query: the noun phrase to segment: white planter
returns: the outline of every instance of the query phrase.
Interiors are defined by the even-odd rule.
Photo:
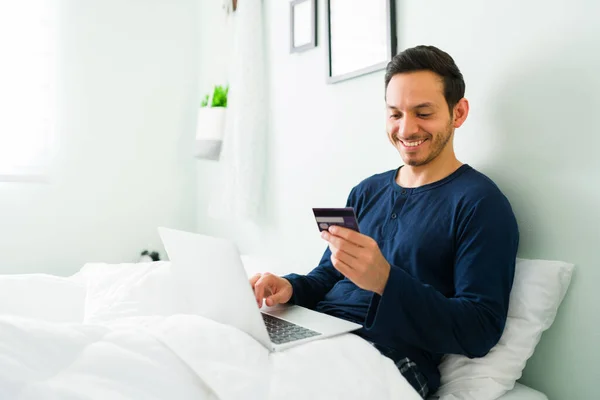
[[[198,110],[196,137],[196,141],[193,155],[197,158],[213,160],[218,160],[220,155],[225,128],[226,107],[203,107]]]

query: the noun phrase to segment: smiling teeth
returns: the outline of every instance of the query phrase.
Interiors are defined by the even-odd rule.
[[[419,140],[421,141],[413,142],[403,142],[405,146],[410,147],[415,147],[419,145],[425,141],[423,140]]]

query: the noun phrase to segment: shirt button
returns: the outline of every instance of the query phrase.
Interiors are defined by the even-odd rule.
[[[397,216],[394,212],[391,216],[392,219],[396,219],[397,217]]]
[[[407,193],[407,192],[404,188],[401,192],[402,195],[406,195]]]

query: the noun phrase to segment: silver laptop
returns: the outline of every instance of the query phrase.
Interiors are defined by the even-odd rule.
[[[259,309],[237,248],[230,240],[160,227],[159,233],[172,265],[173,276],[190,302],[195,313],[218,322],[236,327],[250,335],[271,351],[280,351],[290,347],[360,329],[361,325],[294,305],[281,305]]]

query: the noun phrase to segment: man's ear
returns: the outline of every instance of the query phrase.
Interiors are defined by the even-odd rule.
[[[453,114],[453,119],[452,124],[454,128],[459,128],[465,121],[468,115],[469,111],[469,104],[467,99],[463,97],[454,107]]]

